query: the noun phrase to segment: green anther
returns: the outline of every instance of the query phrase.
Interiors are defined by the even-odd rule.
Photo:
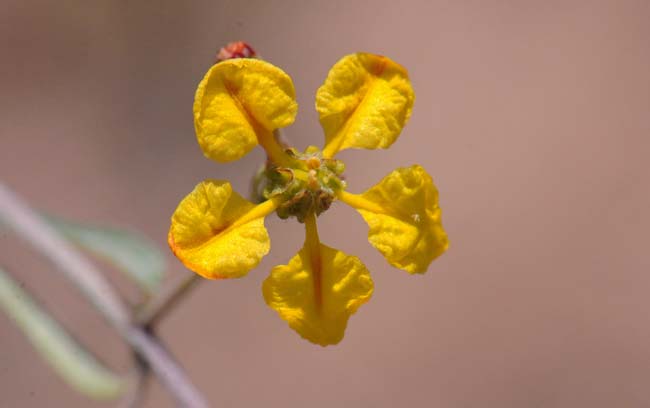
[[[295,216],[299,222],[304,222],[306,216],[311,212],[319,215],[330,207],[336,196],[336,192],[345,189],[346,185],[342,178],[342,174],[345,168],[342,162],[334,159],[324,159],[319,149],[314,146],[309,146],[302,154],[292,147],[286,150],[289,155],[297,160],[295,167],[279,167],[272,164],[267,165],[264,174],[264,187],[263,196],[267,199],[279,195],[284,196],[285,200],[276,211],[279,217],[283,219]]]

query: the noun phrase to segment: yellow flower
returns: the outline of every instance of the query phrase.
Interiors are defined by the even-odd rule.
[[[368,271],[359,259],[320,243],[315,219],[337,199],[357,209],[369,226],[368,239],[392,265],[411,273],[424,273],[432,261],[448,248],[448,240],[441,224],[438,194],[430,176],[418,165],[395,170],[363,194],[351,194],[342,178],[345,165],[334,157],[339,151],[349,148],[377,149],[391,147],[410,117],[414,95],[406,70],[386,57],[359,52],[343,58],[333,66],[316,96],[316,106],[325,135],[325,145],[322,151],[312,145],[302,152],[281,145],[275,136],[276,130],[292,124],[297,112],[294,87],[290,77],[277,67],[258,59],[233,59],[220,62],[211,67],[198,87],[193,108],[197,139],[206,157],[222,163],[240,159],[259,144],[266,150],[268,162],[261,175],[264,201],[256,205],[237,194],[226,180],[204,180],[182,201],[172,217],[168,240],[173,253],[191,270],[208,279],[235,278],[245,276],[270,250],[270,240],[264,225],[264,217],[275,211],[282,218],[294,217],[307,226],[304,246],[286,265],[275,266],[263,285],[264,300],[300,335],[310,341],[324,346],[338,343],[342,339],[349,318],[373,293],[373,284]]]

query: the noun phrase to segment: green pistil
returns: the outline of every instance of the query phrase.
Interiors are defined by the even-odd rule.
[[[280,218],[285,219],[293,216],[297,218],[299,222],[303,222],[309,213],[313,212],[318,215],[327,210],[335,198],[337,191],[344,190],[346,186],[341,177],[345,168],[343,162],[333,159],[323,159],[320,150],[314,146],[310,146],[302,154],[294,149],[287,149],[287,154],[296,159],[296,165],[291,167],[281,167],[271,163],[265,168],[264,177],[265,186],[263,196],[267,199],[281,195],[285,201],[278,207],[276,212]]]

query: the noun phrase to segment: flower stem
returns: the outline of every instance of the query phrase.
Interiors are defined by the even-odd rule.
[[[137,322],[145,327],[154,328],[158,322],[188,294],[202,281],[201,276],[192,272],[183,277],[179,282],[175,282],[171,285],[167,286],[155,297],[145,304],[141,310],[137,314],[136,318]]]

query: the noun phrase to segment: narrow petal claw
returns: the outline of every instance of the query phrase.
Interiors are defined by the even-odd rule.
[[[438,205],[438,192],[431,178],[421,166],[416,165],[408,168],[399,168],[388,175],[376,185],[359,196],[345,192],[339,193],[339,198],[357,209],[369,226],[368,236],[370,243],[378,249],[391,265],[411,273],[424,273],[432,261],[446,251],[449,243],[441,222],[441,211]]]
[[[248,271],[257,266],[263,256],[267,254],[270,248],[270,240],[264,225],[264,217],[275,209],[277,203],[271,200],[256,206],[236,193],[228,182],[219,180],[205,180],[197,185],[193,192],[183,199],[172,216],[168,239],[170,247],[175,255],[191,270],[208,279],[235,278],[246,275]]]
[[[314,343],[324,346],[337,344],[342,340],[349,318],[361,305],[369,300],[373,291],[373,283],[367,269],[359,259],[317,242],[306,242],[304,247],[290,260],[289,264],[276,266],[263,284],[263,293],[266,303],[273,309],[302,337]]]
[[[332,158],[338,151],[349,148],[360,148],[367,149],[388,148],[397,138],[410,116],[415,97],[406,71],[403,67],[386,57],[364,53],[359,53],[343,57],[332,67],[324,83],[316,93],[316,106],[325,135],[326,142],[323,151],[325,157]]]
[[[255,59],[232,59],[215,64],[206,74],[197,89],[193,108],[195,128],[198,142],[207,157],[220,162],[228,162],[236,160],[244,156],[260,142],[259,138],[268,138],[273,130],[287,126],[294,122],[297,111],[297,104],[295,100],[295,91],[290,77],[280,69],[267,62]]]

